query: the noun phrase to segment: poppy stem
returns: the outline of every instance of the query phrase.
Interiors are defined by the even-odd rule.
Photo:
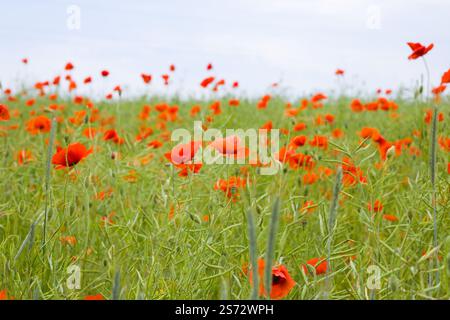
[[[425,57],[422,57],[422,61],[423,60],[426,72],[427,79],[426,96],[425,95],[426,100],[427,102],[429,98],[429,94],[431,90],[430,81],[430,71],[426,60]]]
[[[431,132],[430,153],[430,174],[432,189],[432,196],[433,218],[433,247],[435,250],[436,276],[435,274],[436,285],[440,284],[439,283],[439,250],[437,250],[438,244],[438,234],[437,215],[436,192],[436,160],[436,151],[437,129],[437,116],[438,118],[437,106],[434,106],[433,111],[433,115]]]

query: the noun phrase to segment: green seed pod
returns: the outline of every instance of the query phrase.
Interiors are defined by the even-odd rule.
[[[396,276],[392,275],[389,279],[389,287],[392,292],[396,292],[399,288],[400,283],[399,282],[398,278]]]
[[[446,251],[450,251],[450,236],[447,236],[444,241],[444,248],[445,248],[448,250]]]

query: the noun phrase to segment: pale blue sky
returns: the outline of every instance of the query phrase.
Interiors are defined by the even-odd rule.
[[[337,89],[338,85],[334,72],[338,67],[346,70],[346,82],[371,93],[377,88],[395,88],[402,84],[410,87],[423,71],[422,61],[408,61],[409,49],[405,42],[435,43],[435,47],[427,57],[435,85],[443,72],[450,68],[450,24],[448,19],[450,0],[386,0],[382,1],[352,0],[333,1],[329,0],[254,0],[200,1],[194,0],[132,1],[80,1],[18,0],[0,2],[1,17],[0,22],[0,81],[7,86],[13,86],[15,79],[27,77],[28,81],[45,80],[59,73],[67,61],[72,61],[76,66],[75,74],[80,79],[90,74],[98,78],[99,71],[105,68],[112,72],[109,80],[102,83],[96,80],[96,90],[104,91],[116,84],[122,84],[130,94],[140,92],[144,87],[139,75],[142,71],[158,76],[153,90],[163,90],[159,74],[167,71],[169,63],[178,66],[172,89],[186,92],[199,91],[199,82],[208,74],[204,68],[210,62],[216,67],[211,74],[231,82],[237,79],[241,85],[241,92],[252,94],[263,94],[271,83],[281,80],[288,93],[298,95],[315,91]],[[71,4],[80,7],[81,27],[78,31],[67,28],[67,9]],[[26,71],[20,62],[21,57],[28,57],[31,61]]]

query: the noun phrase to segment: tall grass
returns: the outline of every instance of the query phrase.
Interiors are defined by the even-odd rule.
[[[120,270],[118,270],[115,272],[113,285],[112,292],[112,300],[119,300],[120,298]]]
[[[431,132],[430,151],[430,177],[432,189],[431,193],[433,213],[433,245],[435,252],[435,266],[436,270],[435,277],[435,286],[439,285],[440,278],[439,269],[439,259],[438,240],[438,229],[437,214],[436,191],[436,179],[437,163],[436,156],[437,134],[437,118],[438,114],[436,105],[434,106],[433,111]]]
[[[66,121],[53,125],[53,133],[29,134],[24,127],[30,110],[20,99],[16,105],[23,117],[21,128],[8,132],[7,161],[2,155],[0,205],[0,291],[5,289],[17,299],[82,299],[88,295],[102,294],[105,298],[130,299],[151,295],[151,299],[245,299],[257,297],[262,283],[271,288],[271,265],[282,261],[297,284],[285,299],[322,299],[326,287],[328,299],[366,299],[366,267],[374,263],[373,256],[379,257],[376,262],[382,271],[382,288],[376,291],[377,299],[450,299],[450,291],[444,271],[440,271],[441,287],[433,292],[426,278],[429,274],[435,280],[434,256],[436,248],[425,258],[420,258],[427,244],[440,245],[437,241],[449,227],[450,220],[441,214],[448,205],[446,196],[439,198],[439,190],[447,188],[448,180],[436,167],[441,151],[435,137],[449,134],[446,125],[441,123],[423,139],[413,139],[412,145],[425,151],[412,157],[406,148],[399,157],[392,157],[382,171],[374,167],[380,161],[378,150],[370,139],[362,142],[357,133],[365,126],[375,127],[390,141],[409,136],[414,129],[422,129],[424,108],[407,101],[399,101],[397,112],[403,124],[398,126],[383,112],[352,113],[347,102],[326,104],[327,111],[337,116],[333,126],[344,130],[344,137],[329,140],[351,151],[350,155],[367,179],[366,183],[343,187],[327,200],[325,192],[333,193],[336,176],[322,177],[312,185],[301,184],[302,170],[291,170],[286,162],[281,184],[275,176],[259,176],[257,169],[249,165],[246,175],[252,190],[250,206],[242,197],[232,203],[220,190],[214,190],[215,182],[228,174],[241,176],[240,167],[204,166],[195,179],[183,178],[160,160],[170,149],[168,142],[160,149],[148,149],[145,143],[129,143],[119,146],[98,136],[94,142],[81,134],[87,125],[74,126]],[[56,140],[50,142],[49,153],[43,141],[53,135],[57,138],[68,129],[72,129],[70,139],[94,148],[94,152],[77,165],[69,177],[66,170],[48,171]],[[261,126],[271,118],[275,128],[287,127],[291,120],[283,117],[285,100],[274,99],[270,111],[255,111],[255,100],[242,101],[235,127]],[[141,122],[136,115],[146,100],[122,101],[121,113],[124,138],[133,142]],[[307,144],[298,152],[307,152],[317,160],[317,166],[332,168],[339,160],[333,150],[322,150]],[[369,215],[364,214],[370,194],[383,199],[384,213],[395,215],[399,221],[387,221],[379,214],[376,226]],[[71,290],[65,285],[68,264],[78,264],[83,272],[81,290]],[[303,274],[302,267],[310,259],[318,257],[328,260],[329,273],[315,276],[311,273]],[[199,103],[207,109],[207,102],[190,100],[180,110],[180,122],[167,122],[167,130],[190,125],[189,106]],[[72,101],[60,99],[54,103],[68,106],[57,115],[65,119],[84,106],[75,105]],[[15,156],[20,149],[29,149],[35,158],[20,166]],[[328,136],[330,127],[311,125],[302,132],[310,139],[321,130]],[[249,262],[255,272],[254,287],[250,287],[248,277],[242,271],[242,264]],[[52,257],[41,259],[42,225],[47,212],[45,252]],[[214,126],[224,128],[229,115],[226,107],[215,119]],[[134,160],[151,152],[155,158],[146,165],[136,165]],[[324,113],[324,109],[308,109],[307,122]],[[139,179],[132,183],[123,178],[132,169],[136,170]],[[112,108],[102,107],[103,117],[118,116],[112,103]],[[257,260],[260,256],[266,260],[264,276],[258,273]],[[433,221],[430,197],[435,197],[434,236],[430,235]],[[305,212],[300,209],[306,201],[313,201],[315,210]],[[114,224],[106,225],[101,219],[114,211]],[[97,200],[97,193],[112,188],[112,194]],[[76,244],[69,244],[59,240],[67,236],[76,237]],[[176,215],[169,221],[168,214],[170,204],[175,205]],[[391,275],[398,279],[388,290],[386,281]],[[120,150],[120,156],[112,160],[109,154]],[[422,212],[430,212],[430,221],[424,221]],[[281,135],[281,146],[292,137]],[[168,98],[170,106],[177,102]],[[434,180],[430,185],[430,169]],[[438,157],[431,161],[431,152]],[[370,241],[372,233],[377,241]]]
[[[52,118],[51,124],[50,139],[48,144],[47,155],[46,167],[45,174],[45,201],[44,216],[43,231],[42,250],[45,252],[48,217],[50,202],[50,189],[51,167],[51,161],[52,157],[57,124],[56,118]]]
[[[333,238],[333,236],[339,201],[339,194],[341,189],[342,181],[342,168],[343,167],[339,166],[337,171],[335,183],[334,185],[332,199],[329,212],[328,225],[327,253],[327,268],[325,284],[325,293],[324,297],[326,300],[329,296],[330,288],[329,288],[331,265],[331,249]]]
[[[258,299],[259,293],[258,294],[259,288],[259,277],[258,272],[257,253],[257,249],[256,230],[252,210],[249,209],[247,212],[247,224],[248,228],[249,246],[249,252],[251,264],[252,276],[253,287],[252,288],[251,299],[254,300]]]
[[[274,258],[275,244],[276,238],[276,234],[278,227],[280,208],[280,199],[281,198],[277,197],[274,203],[272,211],[267,244],[266,253],[265,266],[264,275],[264,279],[265,289],[269,298],[270,298],[270,294],[272,282],[272,262]]]

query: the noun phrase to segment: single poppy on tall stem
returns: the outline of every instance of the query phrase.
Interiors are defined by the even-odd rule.
[[[426,47],[419,43],[408,42],[407,44],[411,49],[413,51],[408,57],[409,60],[415,60],[421,57],[425,67],[427,78],[427,93],[426,98],[428,101],[429,94],[431,91],[430,76],[430,72],[425,56],[434,46],[434,44],[432,43]]]

